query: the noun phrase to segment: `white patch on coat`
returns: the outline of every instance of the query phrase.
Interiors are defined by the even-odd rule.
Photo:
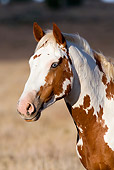
[[[83,133],[83,129],[80,127],[78,127],[79,131],[82,133]]]
[[[81,160],[82,158],[80,154],[79,155],[78,147],[81,146],[81,151],[83,146],[83,141],[81,137],[76,145],[76,150],[78,155]]]
[[[102,117],[105,121],[105,123],[108,128],[108,130],[104,136],[104,139],[105,141],[112,150],[114,151],[114,136],[113,138],[114,134],[114,119],[113,121],[114,113],[114,108],[113,110],[114,106],[114,99],[109,100],[106,98],[105,102],[105,106],[103,112],[103,117]]]
[[[83,142],[82,138],[80,138],[77,144],[77,146],[81,146],[81,151],[83,146]]]
[[[76,144],[76,151],[79,158],[80,159],[82,159],[81,155],[80,155],[78,150],[78,146]]]

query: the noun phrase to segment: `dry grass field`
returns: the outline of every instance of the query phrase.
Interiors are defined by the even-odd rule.
[[[0,77],[0,170],[82,170],[84,169],[79,161],[75,150],[76,138],[76,129],[72,119],[65,105],[63,100],[58,102],[52,106],[43,111],[40,119],[36,122],[28,123],[21,119],[16,110],[17,102],[21,94],[29,74],[29,69],[28,60],[30,56],[33,52],[36,44],[33,38],[32,31],[32,23],[35,19],[28,24],[18,24],[14,21],[11,23],[2,23],[3,13],[9,19],[11,15],[13,15],[20,10],[21,6],[10,6],[6,8],[0,7]],[[63,13],[60,9],[59,14],[62,16],[60,20],[57,20],[57,10],[54,14],[56,16],[52,18],[52,12],[47,11],[48,15],[46,21],[44,14],[40,15],[43,19],[39,21],[42,27],[46,29],[51,27],[53,20],[59,25],[62,31],[67,32],[78,33],[84,37],[89,41],[93,48],[103,51],[105,55],[114,56],[114,10],[114,6],[99,5],[96,10],[96,6],[92,5],[85,5],[84,7],[76,8],[69,8],[69,14],[67,13],[65,18],[64,12],[67,12],[67,8]],[[27,9],[23,7],[22,12]],[[27,8],[31,8],[30,3]],[[36,9],[35,5],[32,7]],[[10,12],[12,8],[12,12]]]

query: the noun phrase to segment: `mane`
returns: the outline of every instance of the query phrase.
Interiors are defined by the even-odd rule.
[[[78,34],[69,34],[63,33],[64,36],[66,40],[72,43],[73,43],[83,50],[89,55],[92,55],[92,51],[87,41]]]
[[[112,79],[113,82],[114,80],[114,66],[113,59],[109,58],[107,58],[101,53],[99,53],[93,50],[93,54],[95,59],[97,63],[100,63],[100,66],[103,72],[111,79]]]
[[[111,58],[107,58],[101,53],[99,53],[91,49],[88,43],[85,39],[81,37],[77,34],[69,34],[63,33],[63,34],[67,41],[72,42],[70,43],[74,43],[82,49],[89,55],[95,59],[97,63],[98,62],[99,62],[101,66],[103,72],[107,75],[108,75],[109,78],[113,80],[111,81],[114,81],[114,60]]]
[[[44,33],[46,33],[44,37],[43,35],[43,37],[39,42],[36,47],[35,51],[37,51],[37,49],[38,49],[42,46],[46,45],[47,43],[47,41],[53,42],[53,45],[56,45],[56,41],[53,35],[53,34],[52,30],[48,30]]]

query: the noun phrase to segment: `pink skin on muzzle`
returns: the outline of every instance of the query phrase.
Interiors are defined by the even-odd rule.
[[[28,120],[34,118],[36,115],[38,110],[37,107],[38,104],[37,93],[36,91],[31,91],[33,92],[30,92],[23,97],[21,97],[18,103],[17,108],[18,112],[21,114],[24,119]]]

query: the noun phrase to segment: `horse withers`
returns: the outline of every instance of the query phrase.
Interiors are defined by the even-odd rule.
[[[29,61],[31,71],[23,92],[18,102],[17,109],[21,116],[27,121],[36,121],[40,117],[42,110],[43,110],[58,100],[64,98],[65,101],[71,115],[76,125],[77,130],[78,134],[76,147],[77,153],[84,167],[88,170],[114,170],[114,102],[114,67],[113,63],[109,62],[103,55],[91,49],[89,45],[86,40],[78,35],[61,33],[60,29],[58,28],[56,24],[53,24],[53,30],[51,31],[44,32],[38,24],[34,23],[33,29],[34,37],[38,43],[34,54]]]

